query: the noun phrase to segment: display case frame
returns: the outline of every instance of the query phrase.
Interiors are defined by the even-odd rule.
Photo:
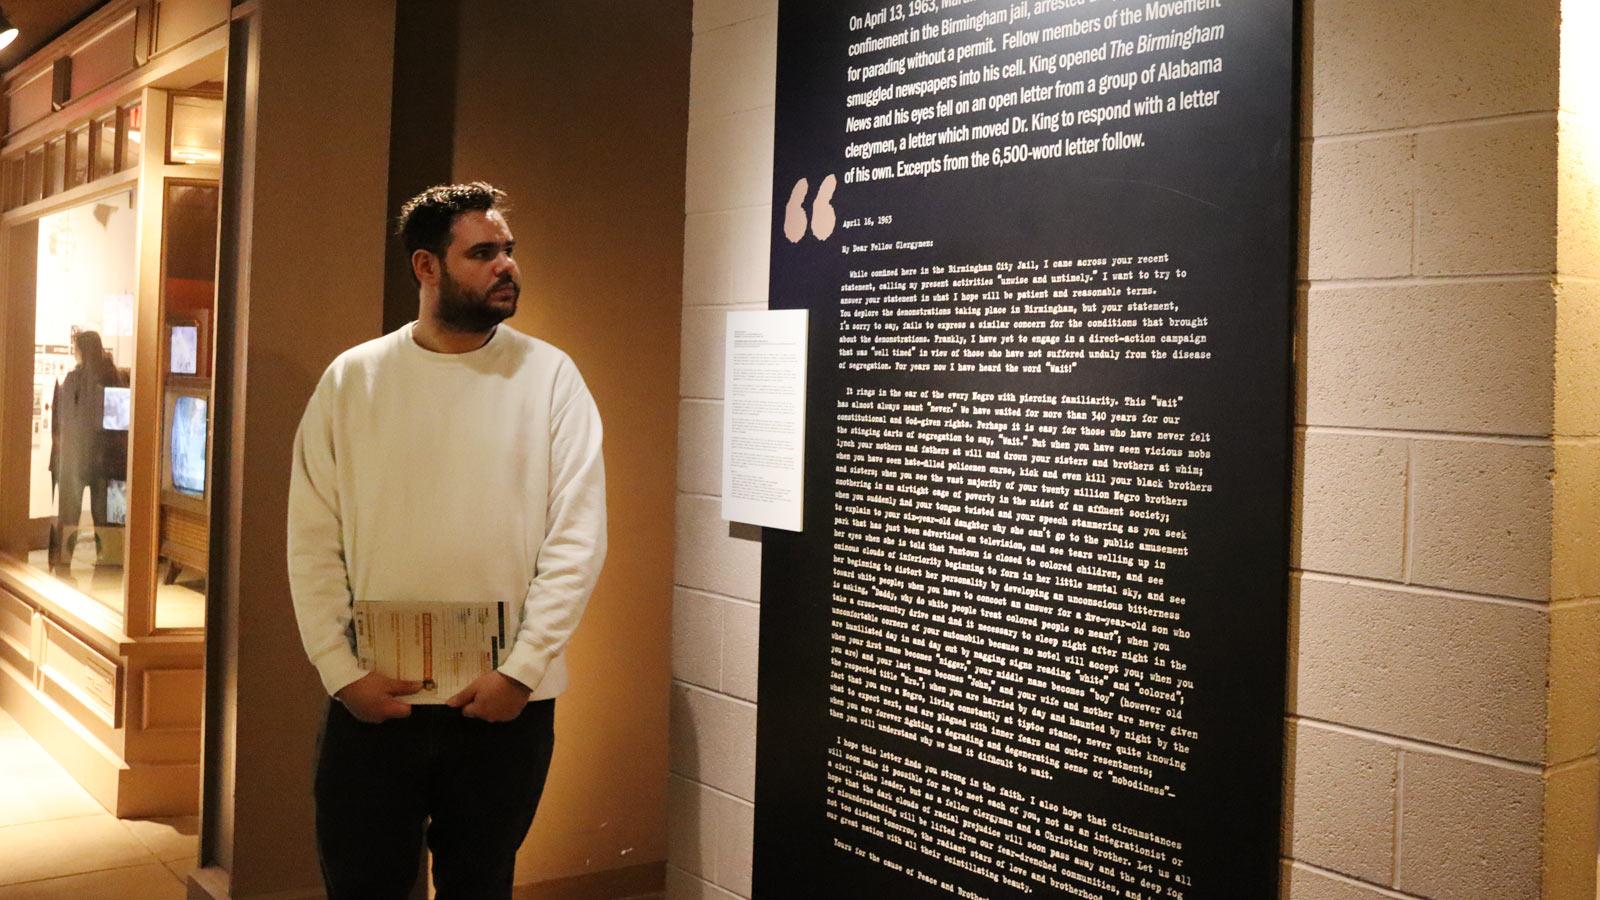
[[[170,178],[220,182],[220,165],[167,165],[165,147],[149,144],[165,138],[168,90],[215,83],[226,69],[227,5],[201,0],[112,0],[3,77],[7,97],[0,150],[0,194],[6,208],[0,215],[0,705],[98,801],[117,816],[182,815],[198,811],[205,640],[203,628],[158,628],[155,603],[161,577],[158,528],[162,501],[164,414],[166,384],[162,286],[164,185]],[[29,432],[18,420],[32,417],[33,268],[19,262],[37,250],[40,217],[132,189],[137,193],[138,247],[129,457],[130,461],[124,612],[120,615],[25,561],[36,530],[14,479],[30,466]],[[56,106],[39,108],[28,99],[39,71],[97,41],[128,40],[127,69]],[[86,127],[88,139],[87,181],[68,188],[67,166],[79,144],[63,140],[61,190],[51,192],[46,147]],[[153,25],[167,15],[195,25],[187,32],[169,28],[158,50]],[[143,145],[130,146],[128,125],[137,109]],[[139,29],[120,27],[137,11]]]

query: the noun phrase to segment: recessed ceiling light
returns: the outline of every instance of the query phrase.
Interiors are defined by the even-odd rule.
[[[0,49],[3,49],[13,43],[19,35],[19,29],[13,25],[2,9],[0,9]]]

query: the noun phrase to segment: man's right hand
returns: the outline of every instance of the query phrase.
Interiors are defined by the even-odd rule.
[[[335,696],[351,713],[354,717],[363,722],[375,724],[391,719],[409,716],[412,710],[411,705],[395,698],[419,692],[423,685],[417,681],[402,681],[374,672],[369,673],[340,689]]]

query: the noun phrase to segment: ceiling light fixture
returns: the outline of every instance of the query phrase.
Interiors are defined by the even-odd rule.
[[[11,22],[4,12],[0,7],[0,49],[3,49],[13,43],[19,35],[19,29],[15,26]]]

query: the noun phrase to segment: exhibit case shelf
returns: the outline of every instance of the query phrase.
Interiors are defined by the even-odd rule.
[[[105,808],[122,817],[194,813],[198,808],[210,514],[211,355],[215,344],[215,272],[228,4],[225,0],[112,0],[5,75],[4,137],[0,145],[0,702]]]

